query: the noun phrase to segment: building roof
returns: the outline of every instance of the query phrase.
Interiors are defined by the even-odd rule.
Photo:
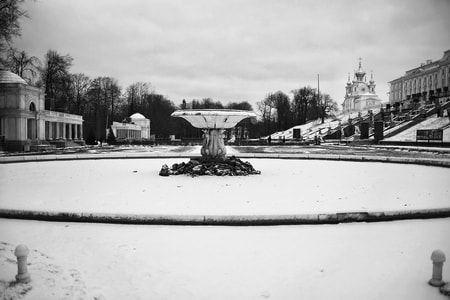
[[[0,84],[14,84],[16,83],[23,84],[27,85],[27,82],[19,76],[15,74],[10,71],[5,69],[1,64],[0,66]]]
[[[135,113],[128,118],[132,119],[146,119],[142,114],[138,113]]]

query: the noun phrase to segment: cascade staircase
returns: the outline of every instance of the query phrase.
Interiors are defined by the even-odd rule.
[[[437,113],[438,108],[433,104],[425,107],[426,111],[422,113],[418,110],[410,111],[406,116],[406,120],[403,120],[397,125],[394,127],[398,127],[388,133],[384,135],[384,138],[388,138],[396,135],[420,123],[425,120],[430,116]],[[450,108],[450,102],[446,102],[445,104],[441,105],[441,109],[444,110]],[[386,129],[384,130],[392,129],[392,127]]]

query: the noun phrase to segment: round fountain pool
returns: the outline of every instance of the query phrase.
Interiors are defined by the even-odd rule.
[[[212,176],[192,177],[183,175],[164,177],[158,176],[160,166],[189,160],[181,158],[165,159],[117,159],[39,162],[3,164],[0,185],[2,187],[0,209],[34,210],[54,212],[153,215],[195,215],[199,216],[222,215],[283,215],[352,212],[388,211],[450,208],[449,168],[402,164],[314,160],[248,159],[263,174],[237,177],[229,176],[222,177]]]

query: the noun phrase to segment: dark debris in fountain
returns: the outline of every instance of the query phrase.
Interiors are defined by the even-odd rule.
[[[257,174],[261,174],[261,172],[254,169],[250,163],[246,161],[245,162],[234,156],[218,161],[197,159],[190,159],[188,163],[183,162],[178,164],[173,164],[170,169],[167,165],[163,165],[159,173],[160,176],[165,176],[185,174],[193,177],[205,175],[210,176],[244,176]]]

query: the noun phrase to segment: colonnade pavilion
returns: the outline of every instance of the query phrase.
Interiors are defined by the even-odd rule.
[[[24,151],[37,150],[52,147],[64,147],[75,144],[83,145],[83,116],[47,110],[45,110],[45,94],[43,89],[31,86],[21,77],[7,70],[0,65],[0,147],[9,151]]]

